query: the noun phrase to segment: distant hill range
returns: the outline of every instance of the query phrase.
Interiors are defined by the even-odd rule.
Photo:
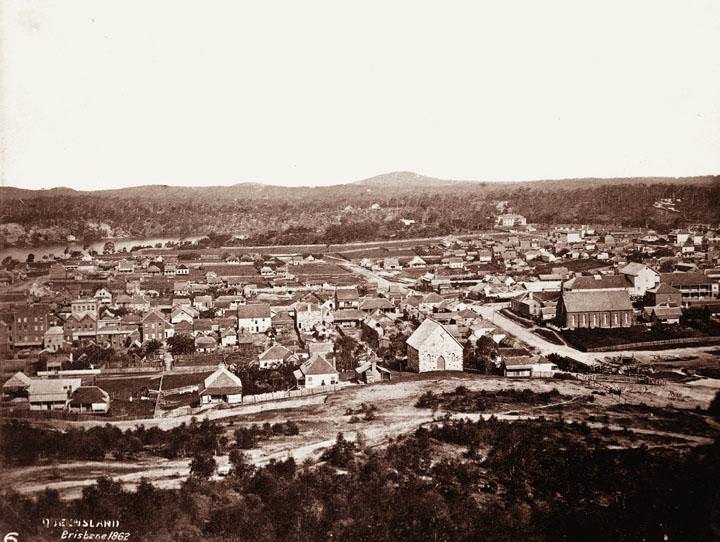
[[[382,237],[441,235],[491,227],[500,208],[525,215],[531,223],[585,223],[656,227],[660,229],[691,223],[720,223],[720,176],[683,177],[595,178],[502,182],[446,180],[400,171],[349,183],[317,187],[285,187],[252,182],[226,186],[188,187],[152,185],[110,190],[78,191],[67,188],[40,190],[0,187],[0,242],[6,244],[32,244],[62,240],[67,235],[92,240],[108,236],[203,235],[213,232],[225,235],[241,235],[256,243],[334,242]],[[653,204],[669,198],[676,202],[676,211],[670,212]],[[401,217],[414,220],[412,227],[399,225]]]

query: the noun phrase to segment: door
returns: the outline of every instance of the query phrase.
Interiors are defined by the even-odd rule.
[[[445,359],[442,355],[437,358],[437,370],[442,371],[440,370],[445,370],[446,362],[445,363]]]

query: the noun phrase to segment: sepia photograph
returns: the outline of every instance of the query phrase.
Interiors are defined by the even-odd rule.
[[[720,2],[656,0],[364,0],[212,0],[0,0],[0,542],[109,541],[198,542],[710,542],[720,540]]]

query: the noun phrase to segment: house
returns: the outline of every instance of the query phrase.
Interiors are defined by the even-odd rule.
[[[27,400],[28,396],[28,392],[33,380],[22,372],[17,372],[6,381],[2,386],[3,398],[5,400],[11,400],[16,399]]]
[[[154,340],[162,342],[169,336],[167,332],[173,329],[173,325],[164,318],[159,312],[152,310],[142,318],[142,338],[143,342]]]
[[[682,309],[676,305],[672,306],[668,305],[660,305],[656,306],[646,306],[643,310],[643,316],[646,321],[651,322],[660,322],[668,324],[678,324],[682,315]]]
[[[270,368],[277,367],[284,364],[293,354],[292,351],[281,345],[277,344],[272,346],[259,355],[259,368]]]
[[[641,263],[631,262],[619,270],[619,273],[627,278],[632,284],[632,290],[629,292],[631,296],[641,297],[645,295],[646,291],[655,287],[659,283],[660,279],[659,273],[647,266]]]
[[[560,370],[557,365],[550,363],[547,359],[540,356],[523,356],[519,357],[503,359],[504,376],[509,377],[551,377]]]
[[[564,291],[557,306],[557,319],[560,326],[570,329],[581,328],[605,328],[630,327],[634,324],[633,307],[627,291],[601,290],[603,291]]]
[[[111,292],[106,288],[100,288],[94,293],[94,298],[98,304],[108,305],[112,304],[113,297]]]
[[[315,326],[328,324],[332,322],[332,317],[329,309],[319,304],[308,302],[298,302],[295,306],[295,321],[298,331],[307,332],[312,332]]]
[[[557,302],[560,296],[560,292],[550,292],[540,291],[536,292],[530,291],[513,298],[511,301],[511,310],[517,314],[526,318],[541,321],[555,320]]]
[[[315,353],[294,372],[298,387],[303,387],[307,389],[336,384],[339,382],[339,375],[334,367],[322,355]]]
[[[355,369],[356,377],[358,381],[368,384],[385,381],[390,381],[391,377],[391,374],[389,370],[383,367],[378,366],[375,360],[371,361],[368,361],[362,364]]]
[[[430,318],[426,318],[407,340],[408,368],[420,372],[443,370],[463,371],[463,347],[453,335],[441,324]]]
[[[64,339],[69,342],[85,338],[95,338],[97,330],[97,318],[93,313],[89,312],[80,314],[76,313],[69,315],[63,325],[64,335]]]
[[[122,274],[130,274],[134,273],[135,267],[134,262],[124,259],[119,261],[117,265],[117,273]]]
[[[82,298],[71,301],[71,314],[81,314],[89,312],[97,316],[98,308],[98,301],[93,298]]]
[[[709,300],[717,297],[720,292],[720,284],[714,282],[702,272],[681,272],[679,273],[664,273],[660,275],[660,282],[671,286],[681,292],[682,302],[686,304],[694,300]]]
[[[526,218],[524,216],[517,214],[508,213],[499,215],[496,220],[496,225],[500,227],[506,227],[523,226],[527,224]]]
[[[215,351],[217,348],[217,342],[215,338],[211,336],[207,335],[198,335],[195,340],[195,348],[197,352],[209,353]]]
[[[235,329],[230,328],[226,328],[220,332],[221,340],[221,346],[226,347],[235,346],[237,343],[237,333]]]
[[[359,310],[366,313],[372,313],[378,310],[384,313],[392,313],[396,312],[396,307],[388,298],[369,297],[362,300],[359,306]]]
[[[677,289],[665,283],[662,283],[652,289],[646,291],[646,297],[649,305],[654,306],[662,305],[675,306],[680,306],[682,303],[682,293]]]
[[[275,272],[271,267],[267,266],[263,266],[260,271],[260,275],[264,278],[270,278],[274,277],[276,273]]]
[[[238,325],[239,329],[244,329],[250,332],[259,333],[265,333],[271,326],[271,312],[270,305],[263,303],[240,305],[237,310]]]
[[[62,347],[65,341],[64,336],[64,328],[61,326],[52,326],[45,332],[43,344],[44,348],[53,351],[55,351]]]
[[[390,271],[394,271],[403,269],[397,257],[389,257],[384,259],[383,265],[383,269]]]
[[[242,383],[240,378],[228,370],[224,364],[220,364],[217,370],[207,377],[199,386],[199,393],[202,404],[221,403],[233,404],[242,402]]]
[[[31,378],[31,382],[27,391],[30,410],[63,410],[67,409],[72,393],[81,386],[81,378],[63,379],[53,379]]]
[[[189,267],[184,264],[178,264],[176,268],[176,276],[182,276],[189,275],[190,271]]]
[[[177,306],[172,309],[171,313],[170,322],[173,324],[177,324],[183,321],[193,324],[194,317],[189,307],[183,307]]]
[[[189,281],[184,280],[182,281],[175,281],[173,286],[174,296],[188,296],[190,292],[190,285]]]
[[[337,326],[344,328],[349,328],[358,327],[360,323],[365,318],[365,314],[357,309],[341,309],[335,311],[332,313],[333,323]]]
[[[355,309],[359,308],[359,294],[356,287],[344,287],[342,288],[337,288],[335,292],[335,305],[336,309]]]
[[[418,305],[418,311],[425,313],[432,313],[435,308],[439,305],[444,302],[445,298],[434,292],[425,295],[421,300]]]
[[[213,308],[213,299],[212,295],[196,295],[193,301],[193,306],[199,311],[205,311]]]
[[[417,255],[416,254],[408,263],[408,267],[413,268],[422,268],[426,266],[427,264],[425,260],[421,257]]]
[[[96,386],[80,386],[72,393],[69,404],[68,409],[75,412],[86,412],[96,414],[107,414],[110,408],[110,399],[109,394],[102,389]]]

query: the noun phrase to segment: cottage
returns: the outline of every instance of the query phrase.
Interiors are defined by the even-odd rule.
[[[67,409],[72,393],[81,386],[81,379],[52,379],[32,378],[31,383],[27,391],[30,410],[63,410]]]
[[[242,383],[240,378],[228,370],[224,364],[220,364],[217,370],[207,377],[199,386],[199,392],[202,404],[221,403],[233,404],[242,402]]]
[[[342,288],[337,288],[335,294],[335,307],[338,309],[357,309],[359,306],[359,294],[357,288],[353,287],[346,287]]]
[[[682,315],[682,309],[678,306],[663,305],[659,306],[646,306],[643,310],[643,316],[646,321],[651,322],[659,322],[669,324],[678,324]]]
[[[79,386],[72,394],[68,407],[70,411],[79,412],[84,412],[96,414],[107,414],[110,408],[110,399],[109,394],[102,389],[96,386]]]
[[[271,326],[271,312],[270,305],[263,303],[240,305],[237,310],[238,325],[239,329],[244,329],[250,332],[257,333],[265,333]]]
[[[560,370],[557,365],[551,363],[541,356],[524,356],[520,357],[503,359],[504,376],[509,377],[551,377]]]
[[[656,306],[660,305],[679,306],[682,304],[682,293],[677,289],[665,283],[662,283],[654,288],[647,291],[646,296],[649,305]]]
[[[286,361],[294,355],[291,350],[281,345],[276,344],[264,351],[259,357],[259,368],[270,368],[277,367],[284,364]]]
[[[339,375],[334,367],[324,357],[319,354],[313,354],[310,358],[299,367],[294,373],[298,386],[306,389],[320,387],[328,385],[336,385],[339,381]]]
[[[453,335],[442,325],[431,318],[427,318],[422,323],[406,341],[407,345],[408,367],[418,372],[445,370],[463,371],[463,347]]]
[[[195,340],[195,348],[197,352],[205,353],[214,352],[217,348],[217,342],[215,338],[209,335],[198,335]]]
[[[383,367],[377,365],[376,361],[368,361],[362,364],[355,369],[356,379],[360,382],[368,384],[385,381],[390,381],[391,377],[391,374],[389,370]]]
[[[558,304],[557,313],[558,322],[563,327],[571,329],[580,328],[605,328],[628,327],[632,326],[634,321],[632,304],[627,291],[572,291],[563,293]]]

